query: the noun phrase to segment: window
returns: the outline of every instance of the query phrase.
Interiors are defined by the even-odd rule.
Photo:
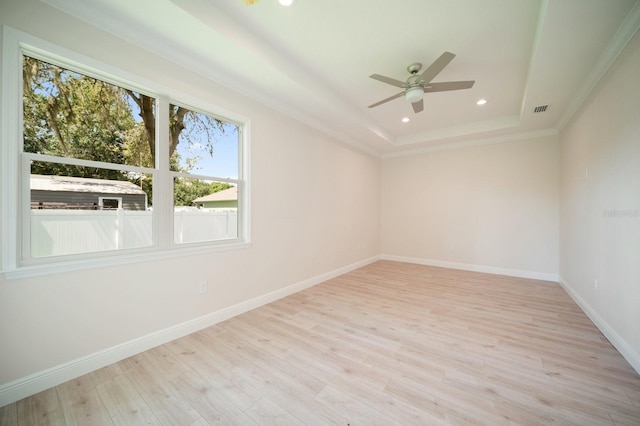
[[[248,241],[246,161],[246,120],[224,118],[210,106],[182,100],[153,89],[153,83],[140,84],[140,79],[82,57],[9,28],[5,33],[9,47],[3,50],[3,94],[2,135],[2,184],[3,230],[2,269],[8,271],[32,265],[105,259],[133,251],[139,254],[164,252],[170,254],[182,250],[209,250],[237,246]]]
[[[99,207],[103,210],[113,210],[122,209],[122,198],[117,198],[99,197]]]
[[[239,183],[238,176],[238,153],[240,130],[239,126],[208,114],[194,111],[187,107],[171,104],[169,110],[170,134],[169,154],[171,159],[170,172],[173,178],[174,234],[174,243],[179,244],[230,239],[236,238],[238,234],[237,223]],[[180,133],[173,131],[173,127],[181,116],[180,126],[185,128]]]

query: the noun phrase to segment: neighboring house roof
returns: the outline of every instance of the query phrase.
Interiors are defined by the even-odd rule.
[[[31,190],[56,191],[81,192],[116,194],[146,194],[140,187],[129,181],[120,181],[101,179],[85,178],[61,176],[45,175],[31,175],[30,180]]]
[[[219,201],[233,201],[237,200],[237,187],[236,186],[220,191],[195,199],[193,202],[200,203],[204,202]]]

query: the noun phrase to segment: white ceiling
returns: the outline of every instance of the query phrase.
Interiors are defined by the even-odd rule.
[[[242,0],[78,0],[42,0],[47,3],[176,62],[368,152],[384,157],[446,147],[557,133],[564,126],[602,74],[640,26],[640,0],[297,0],[293,7],[281,7],[276,0],[261,0],[249,6]],[[403,97],[369,110],[367,106],[402,90],[367,77],[374,72],[405,81],[409,63],[420,62],[426,67],[446,50],[458,55],[433,81],[476,80],[473,89],[425,94],[425,110],[417,115]],[[545,113],[533,114],[534,106],[551,105]],[[489,102],[480,108],[475,102],[482,97]],[[411,121],[403,124],[401,118],[409,117]]]

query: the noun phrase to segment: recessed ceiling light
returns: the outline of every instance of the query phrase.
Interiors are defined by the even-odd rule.
[[[475,103],[478,105],[485,105],[487,102],[487,100],[485,99],[480,99]]]
[[[403,117],[401,121],[404,123],[407,123],[411,120],[407,117]]]
[[[294,0],[278,0],[281,5],[284,6],[291,6],[294,2]]]

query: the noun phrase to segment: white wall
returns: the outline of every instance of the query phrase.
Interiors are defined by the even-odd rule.
[[[599,327],[636,369],[640,372],[640,82],[640,33],[636,35],[600,82],[586,103],[561,135],[561,221],[560,272],[563,284]]]
[[[0,22],[126,70],[155,80],[160,84],[174,87],[189,96],[199,97],[249,118],[252,123],[252,227],[253,245],[247,249],[62,273],[25,279],[8,280],[0,274],[0,393],[31,382],[29,377],[53,368],[74,368],[74,363],[83,363],[83,357],[103,351],[273,292],[278,292],[371,259],[379,254],[379,161],[335,142],[329,137],[158,57],[52,9],[37,0],[1,3]],[[208,280],[209,290],[203,297],[198,294],[198,282]]]
[[[553,280],[558,276],[558,145],[556,135],[442,151],[438,151],[407,157],[384,159],[382,166],[381,221],[381,239],[382,253],[386,258]]]

